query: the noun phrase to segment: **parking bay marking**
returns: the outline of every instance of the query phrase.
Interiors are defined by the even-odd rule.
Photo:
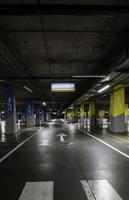
[[[53,181],[48,181],[50,182],[28,182],[26,183],[22,193],[19,199],[20,200],[53,200],[53,189],[54,185]]]
[[[80,181],[84,191],[86,195],[88,200],[122,200],[122,199],[119,195],[107,180],[91,180],[85,181],[87,180],[82,180]]]

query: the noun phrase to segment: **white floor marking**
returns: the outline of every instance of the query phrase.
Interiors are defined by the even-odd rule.
[[[86,181],[81,181],[82,186],[88,199],[89,200],[122,200],[122,199],[119,195],[107,180],[89,180],[88,182]]]
[[[64,137],[68,136],[62,133],[59,134],[57,134],[56,137],[60,137],[60,141],[63,142],[64,142]]]
[[[28,182],[26,183],[21,195],[19,199],[20,200],[53,200],[53,187],[54,183],[51,181],[49,182]]]
[[[39,132],[38,131],[36,132],[31,136],[25,140],[17,146],[11,150],[11,151],[1,158],[0,159],[0,163],[1,163],[13,153],[25,143],[29,140],[35,135]]]
[[[78,129],[85,133],[89,136],[95,139],[104,144],[115,151],[127,158],[129,159],[129,155],[121,151],[107,143],[100,139],[94,136],[79,128]]]
[[[80,181],[82,185],[84,191],[86,195],[88,200],[95,200],[94,196],[89,185],[87,181],[82,181],[84,180]]]

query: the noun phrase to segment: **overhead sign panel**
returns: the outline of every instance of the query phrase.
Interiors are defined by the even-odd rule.
[[[52,83],[51,86],[51,91],[54,92],[75,92],[75,83]]]

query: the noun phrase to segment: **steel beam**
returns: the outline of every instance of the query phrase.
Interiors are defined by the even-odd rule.
[[[57,4],[1,4],[0,7],[0,15],[68,15],[87,16],[106,16],[104,17],[113,16],[129,16],[129,6],[122,6],[104,5],[79,5]]]

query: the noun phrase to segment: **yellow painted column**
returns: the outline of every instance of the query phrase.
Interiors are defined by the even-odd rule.
[[[110,113],[109,111],[110,117],[110,131],[114,132],[115,133],[121,133],[125,132],[125,90],[124,85],[120,84],[117,85],[112,88],[112,91],[110,97]]]
[[[95,126],[96,122],[96,115],[95,117],[96,114],[96,110],[95,103],[96,102],[92,101],[90,102],[89,103],[89,114],[90,124],[91,126]]]
[[[74,108],[68,111],[67,112],[67,120],[70,122],[78,122],[78,112],[76,108]]]
[[[78,122],[78,110],[79,109],[75,108],[74,113],[74,118],[75,122]]]
[[[72,122],[76,122],[76,110],[74,108],[71,110],[71,114]]]
[[[100,125],[101,124],[104,118],[105,112],[104,110],[99,110],[98,112],[99,120]]]
[[[67,120],[70,122],[72,122],[72,118],[71,111],[70,109],[68,112],[67,110]]]
[[[84,104],[82,102],[80,105],[80,122],[83,123],[84,123],[84,115],[85,117]]]

